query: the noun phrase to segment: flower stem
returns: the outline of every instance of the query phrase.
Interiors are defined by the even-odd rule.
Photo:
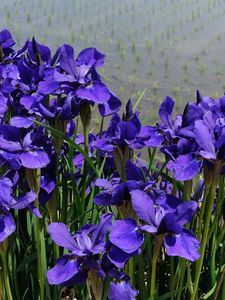
[[[37,246],[37,257],[38,273],[38,277],[40,289],[40,300],[44,300],[45,288],[44,286],[45,276],[42,265],[42,248],[41,231],[43,230],[40,225],[40,219],[37,217],[35,217],[35,231]],[[26,176],[29,186],[31,190],[35,191],[36,195],[35,205],[38,210],[39,210],[39,194],[40,188],[41,170],[39,169],[26,169]]]
[[[7,300],[13,300],[12,293],[11,295],[11,290],[9,280],[9,276],[7,275],[9,275],[7,263],[7,252],[3,252],[2,254],[1,252],[2,269],[2,275],[5,289],[5,293],[7,297]]]
[[[129,261],[129,275],[131,282],[132,285],[134,285],[134,278],[135,280],[134,275],[134,258],[131,258]]]
[[[155,293],[156,279],[156,266],[159,253],[161,248],[162,240],[163,239],[162,236],[156,236],[155,238],[154,251],[153,249],[152,263],[151,278],[150,295],[150,300],[154,300]]]
[[[209,190],[206,186],[205,188],[204,195],[203,197],[201,209],[200,214],[198,221],[198,227],[197,236],[200,240],[201,239],[202,229],[202,223],[205,210],[207,198]]]
[[[194,281],[193,295],[191,296],[191,300],[195,300],[197,295],[198,288],[200,277],[203,262],[204,258],[205,251],[208,238],[208,234],[210,225],[210,222],[212,211],[218,180],[221,168],[221,164],[218,160],[215,165],[215,167],[212,178],[212,182],[211,187],[209,192],[209,196],[207,200],[208,203],[207,208],[207,213],[205,219],[203,232],[200,250],[201,255],[199,259],[196,263],[195,282]]]
[[[174,258],[172,255],[170,258],[170,284],[171,300],[175,299],[174,298],[174,292],[175,282],[174,278],[175,280],[174,271]]]
[[[47,206],[50,217],[50,221],[53,222],[57,222],[58,220],[58,212],[60,204],[59,185],[59,176],[60,176],[59,172],[59,168],[60,162],[59,153],[56,153],[56,183],[53,194],[52,198],[47,202]]]
[[[222,283],[224,282],[225,272],[225,267],[224,267],[219,279],[217,283],[216,289],[215,292],[213,299],[214,300],[218,299],[218,297]],[[223,297],[222,299],[224,299]]]
[[[42,271],[42,253],[41,248],[42,250],[41,243],[40,234],[41,230],[40,226],[40,222],[39,218],[36,217],[35,219],[36,221],[36,232],[37,246],[37,250],[38,268],[39,285],[40,287],[40,299],[43,300],[44,300],[44,275]]]
[[[183,196],[183,200],[186,201],[190,200],[192,192],[192,180],[186,180],[188,181],[184,181],[184,187]]]
[[[84,159],[82,174],[82,180],[81,184],[82,188],[82,192],[80,200],[80,209],[81,209],[80,213],[81,215],[84,211],[85,207],[85,200],[87,184],[88,176],[88,164],[86,160]],[[84,149],[88,156],[89,152],[89,143],[88,139],[89,135],[88,127],[84,126],[83,122],[82,125],[83,125],[84,143]]]
[[[181,268],[180,279],[178,293],[176,300],[180,300],[182,293],[183,289],[183,285],[186,271],[186,261],[183,259],[182,258],[181,264]]]
[[[99,135],[100,140],[102,137],[103,130],[104,122],[104,117],[102,117],[101,120],[100,128]]]
[[[155,147],[151,153],[151,149],[149,148],[148,148],[149,162],[148,168],[150,172],[152,165],[155,155],[156,151],[156,149]]]

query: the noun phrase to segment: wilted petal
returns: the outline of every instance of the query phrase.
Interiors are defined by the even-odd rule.
[[[109,296],[109,300],[117,300],[121,299],[126,300],[135,300],[139,292],[136,290],[132,289],[131,284],[130,286],[129,282],[123,282],[115,283],[111,282],[110,284],[109,293],[108,298]]]
[[[188,229],[183,229],[183,232],[178,235],[167,235],[164,240],[165,240],[165,245],[167,254],[170,256],[178,256],[188,259],[186,260],[194,261],[198,259],[199,259],[200,255],[199,251],[200,243],[194,236],[191,231],[187,230]]]
[[[128,253],[131,253],[138,250],[141,246],[143,243],[144,239],[142,233],[140,233],[136,223],[133,219],[129,219],[122,220],[118,220],[113,223],[112,228],[110,235],[110,242],[119,248]]]

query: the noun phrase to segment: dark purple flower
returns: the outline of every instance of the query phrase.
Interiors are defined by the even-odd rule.
[[[48,155],[42,146],[38,146],[35,140],[38,132],[33,131],[29,131],[25,133],[21,130],[18,127],[25,127],[29,126],[32,122],[28,120],[24,120],[24,118],[14,118],[13,121],[17,126],[4,125],[0,125],[0,149],[4,152],[0,155],[7,160],[6,154],[13,155],[15,159],[19,160],[22,166],[32,169],[45,167],[50,161]]]
[[[13,216],[10,214],[0,214],[0,242],[2,242],[8,237],[16,230],[16,225]]]
[[[5,29],[0,32],[0,44],[3,49],[7,48],[11,48],[14,44],[15,46],[15,42],[12,37],[10,32],[6,29]]]
[[[49,284],[56,285],[64,285],[66,286],[70,284],[78,284],[83,283],[86,281],[87,277],[86,273],[82,271],[78,260],[69,255],[62,255],[56,262],[55,266],[47,272],[47,277]]]
[[[168,255],[177,256],[177,255],[187,259],[191,261],[195,261],[200,257],[199,250],[200,243],[193,235],[193,233],[189,230],[184,228],[183,226],[191,221],[192,218],[197,207],[197,203],[193,201],[188,201],[181,203],[177,200],[177,205],[171,208],[171,203],[167,203],[167,205],[163,205],[156,206],[150,196],[143,192],[139,190],[131,191],[132,202],[133,208],[136,213],[140,219],[144,221],[147,224],[140,227],[143,230],[153,234],[159,235],[163,235],[165,247]],[[170,200],[170,198],[167,198],[166,201]]]
[[[129,282],[122,281],[122,282],[115,283],[111,282],[110,284],[109,295],[108,294],[109,300],[116,300],[120,299],[127,300],[135,300],[139,292],[136,290],[132,289],[132,288]]]
[[[138,188],[138,182],[131,180],[128,181],[123,183],[116,183],[112,185],[109,181],[102,179],[97,179],[95,183],[96,186],[102,187],[106,189],[106,191],[103,191],[96,195],[95,195],[94,199],[94,203],[98,205],[106,206],[111,205],[122,205],[125,201],[130,200],[129,192],[133,190]]]
[[[118,220],[114,222],[111,230],[109,239],[112,245],[108,253],[108,257],[111,262],[118,268],[122,268],[129,259],[134,256],[140,253],[141,247],[144,241],[143,235],[137,225],[136,221],[130,218],[123,220]]]
[[[57,71],[55,72],[54,77],[55,82],[59,82],[65,86],[67,93],[73,91],[75,98],[72,100],[88,103],[92,105],[96,102],[99,106],[99,111],[103,117],[110,115],[118,111],[121,105],[121,101],[112,93],[102,81],[100,76],[97,72],[96,69],[104,64],[104,55],[94,48],[87,48],[81,51],[78,55],[76,59],[74,59],[74,51],[72,47],[68,45],[64,45],[60,48],[59,63],[59,67],[66,73],[62,74]],[[47,80],[48,83],[51,84],[51,80]]]
[[[106,243],[105,240],[106,234],[111,226],[112,214],[103,214],[98,225],[98,226],[90,224],[84,225],[82,227],[76,234],[72,236],[69,232],[65,224],[61,223],[51,223],[48,229],[51,237],[56,244],[67,249],[70,253],[59,258],[57,261],[55,266],[47,272],[47,277],[50,284],[59,284],[66,285],[70,283],[74,284],[78,284],[86,280],[87,272],[91,269],[96,267],[95,259],[95,255],[99,254],[104,252]]]
[[[174,106],[174,100],[169,97],[166,97],[160,107],[159,111],[159,115],[163,125],[161,126],[160,127],[160,128],[166,135],[169,140],[176,137],[178,133],[178,131],[182,124],[182,117],[183,116],[179,115],[174,119],[176,120],[172,120],[172,114]]]
[[[16,225],[13,217],[10,213],[11,208],[12,209],[22,209],[27,208],[31,210],[35,209],[34,208],[33,203],[37,197],[35,192],[31,191],[23,194],[14,198],[13,193],[14,183],[10,178],[6,177],[0,177],[0,242],[1,242],[9,236],[15,231],[16,227]]]

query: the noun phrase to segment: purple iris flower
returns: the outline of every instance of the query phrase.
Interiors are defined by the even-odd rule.
[[[51,52],[49,48],[47,46],[40,44],[33,38],[32,41],[28,41],[27,46],[27,54],[30,60],[33,64],[45,63],[47,65],[51,65],[52,60],[51,56]],[[36,56],[40,56],[39,58]],[[41,59],[40,60],[40,61],[37,60]]]
[[[47,77],[39,86],[39,93],[46,94],[51,90],[55,90],[60,89],[65,94],[70,94],[70,101],[72,101],[74,106],[79,106],[83,103],[87,103],[93,105],[97,102],[100,113],[104,117],[110,115],[118,111],[121,105],[121,101],[112,93],[102,81],[100,76],[95,69],[103,65],[104,61],[104,55],[94,48],[88,48],[81,51],[75,60],[74,57],[74,49],[69,45],[64,44],[58,51],[59,55],[57,67],[52,75]]]
[[[174,173],[174,178],[177,180],[189,180],[195,177],[200,171],[202,166],[206,166],[212,170],[215,163],[215,161],[222,161],[225,157],[224,128],[225,97],[224,96],[217,100],[215,100],[210,97],[203,97],[198,90],[196,103],[187,104],[182,115],[178,115],[174,121],[172,118],[172,114],[174,105],[174,101],[170,98],[166,97],[160,108],[159,113],[162,124],[158,124],[158,129],[161,131],[165,138],[165,146],[161,148],[161,150],[169,161],[167,165],[170,171]]]
[[[129,259],[134,256],[139,254],[141,250],[141,247],[144,241],[144,237],[137,224],[136,221],[128,217],[127,219],[115,221],[112,226],[109,238],[111,244],[108,253],[108,258],[115,266],[122,269]]]
[[[109,300],[116,300],[120,299],[129,300],[135,300],[137,295],[138,295],[138,291],[133,289],[132,288],[129,282],[123,281],[122,282],[114,283],[113,282],[110,284],[109,295]]]
[[[45,167],[50,162],[49,157],[44,148],[36,143],[36,139],[38,135],[38,132],[33,130],[24,131],[18,127],[29,127],[33,123],[32,120],[27,119],[19,117],[14,117],[17,119],[12,119],[12,123],[17,126],[5,125],[0,125],[0,156],[4,159],[11,164],[11,167],[15,166],[15,161],[16,161],[23,166],[30,169],[41,168]]]
[[[15,44],[15,41],[14,41],[10,32],[6,29],[5,29],[1,31],[0,32],[0,46],[3,52],[3,55],[6,56],[7,56],[13,52],[12,46],[16,45]],[[3,57],[2,56],[1,61],[5,58]]]
[[[137,148],[141,148],[145,146],[143,140],[147,136],[145,131],[143,138],[140,136],[141,128],[141,123],[138,116],[138,112],[133,113],[132,103],[130,99],[126,105],[126,110],[122,118],[116,113],[112,117],[107,131],[103,133],[102,138],[98,139],[94,144],[94,147],[103,153],[107,153],[109,155],[113,155],[114,161],[118,172],[122,179],[125,170],[126,162],[132,155],[133,149]]]
[[[94,197],[94,203],[97,205],[107,206],[110,205],[118,205],[116,206],[122,205],[124,201],[126,201],[130,200],[130,197],[129,192],[133,190],[138,188],[138,182],[131,180],[128,181],[123,183],[117,183],[114,185],[105,179],[97,179],[95,183],[95,185],[99,187],[102,187],[107,190],[101,192]]]
[[[118,114],[115,114],[112,118],[109,127],[107,131],[107,136],[113,145],[117,145],[118,146],[123,147],[132,143],[133,140],[137,137],[141,130],[141,123],[138,117],[139,112],[133,113],[132,103],[130,99],[126,105],[126,111],[121,120]]]
[[[130,193],[132,190],[140,188],[145,186],[147,184],[143,184],[144,177],[143,176],[143,172],[145,175],[145,167],[141,165],[142,169],[133,163],[129,159],[126,164],[126,175],[127,181],[122,183],[120,178],[115,176],[115,174],[112,175],[112,180],[110,181],[103,179],[98,178],[95,182],[95,186],[103,188],[104,190],[94,196],[94,203],[97,205],[107,206],[110,205],[115,205],[119,206],[124,204],[126,201],[130,201]],[[146,174],[146,178],[151,179],[147,177],[147,171]]]
[[[104,252],[106,243],[105,240],[106,235],[111,226],[112,214],[103,214],[98,225],[98,226],[90,224],[85,225],[74,235],[70,234],[65,224],[61,223],[54,223],[50,224],[48,229],[51,237],[56,244],[69,250],[69,254],[61,256],[57,261],[55,266],[47,272],[47,276],[49,283],[58,285],[78,284],[86,281],[88,270],[99,268],[98,255]]]
[[[161,150],[170,159],[168,166],[170,171],[173,171],[175,180],[189,180],[196,176],[199,173],[202,166],[206,166],[210,169],[212,169],[216,161],[221,161],[225,158],[224,126],[225,98],[224,96],[217,100],[215,100],[209,97],[202,97],[198,90],[196,103],[187,104],[184,111],[178,126],[175,126],[172,120],[173,100],[167,97],[164,101],[160,108],[160,116],[164,124],[163,126],[159,125],[159,129],[166,135],[166,145]]]
[[[39,198],[39,202],[41,205],[45,205],[48,200],[52,198],[55,188],[56,184],[56,180],[55,169],[56,168],[55,163],[55,159],[51,159],[51,160],[49,164],[46,168],[42,169],[42,174],[40,182],[40,189],[38,197]]]
[[[171,196],[167,198],[165,204],[156,206],[152,198],[145,193],[139,190],[131,191],[131,195],[133,208],[139,218],[145,222],[146,224],[140,227],[144,231],[157,235],[162,235],[164,240],[165,247],[168,255],[173,256],[179,256],[187,259],[191,261],[195,261],[200,257],[199,250],[200,244],[191,231],[183,227],[186,224],[190,222],[197,208],[197,203],[193,201],[187,201],[182,203],[174,197],[176,201],[171,201]]]
[[[166,97],[160,107],[159,112],[159,116],[162,122],[162,125],[159,125],[161,130],[165,133],[168,139],[170,140],[176,137],[180,128],[182,124],[182,116],[178,114],[174,121],[172,118],[172,116],[174,105],[174,100],[169,97]]]
[[[15,197],[12,195],[14,186],[13,182],[10,178],[6,177],[0,177],[0,242],[2,242],[16,230],[16,224],[14,219],[10,212],[10,209],[22,209],[27,207],[31,209],[32,210],[34,209],[33,204],[36,198],[36,194],[32,191],[29,192],[22,195],[18,197]]]
[[[7,103],[8,101],[7,97],[5,97],[0,91],[0,117],[2,118],[7,111],[8,110],[8,106]]]
[[[168,160],[168,167],[170,171],[174,173],[174,178],[181,181],[185,180],[189,180],[196,176],[200,171],[202,164],[201,160],[199,160],[198,154],[199,146],[196,142],[195,137],[193,131],[193,127],[196,120],[203,117],[203,109],[194,104],[188,104],[185,108],[183,115],[177,115],[174,121],[172,118],[172,114],[174,106],[174,101],[170,97],[166,97],[160,107],[159,113],[162,124],[158,124],[158,128],[163,134],[165,138],[165,146],[160,149],[166,156]]]

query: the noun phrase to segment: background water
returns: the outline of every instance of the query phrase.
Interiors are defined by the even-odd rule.
[[[180,112],[186,102],[195,100],[196,89],[200,89],[201,94],[219,98],[225,90],[225,0],[125,0],[121,1],[117,0],[0,0],[0,28],[9,28],[19,48],[28,37],[35,36],[38,41],[48,45],[54,51],[63,43],[69,43],[74,47],[77,54],[85,47],[94,46],[106,54],[105,66],[102,72],[105,81],[113,91],[124,103],[131,97],[135,102],[142,90],[147,89],[139,107],[145,121],[152,123],[157,119],[159,105],[166,95],[172,96],[176,101],[177,110]]]

